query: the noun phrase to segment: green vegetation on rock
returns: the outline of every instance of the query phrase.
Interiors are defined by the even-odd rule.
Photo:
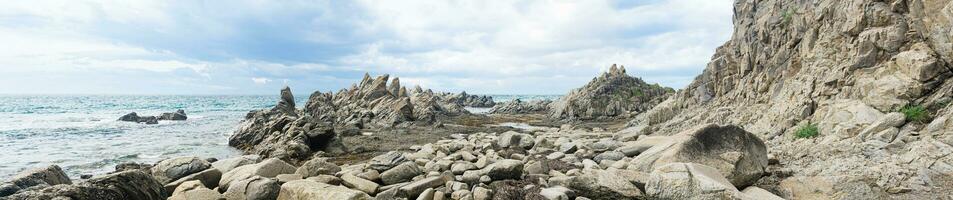
[[[796,131],[795,136],[797,138],[811,138],[815,137],[819,135],[819,133],[818,129],[816,125],[812,123],[809,123],[801,127]]]

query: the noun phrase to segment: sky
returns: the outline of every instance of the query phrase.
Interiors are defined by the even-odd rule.
[[[227,0],[33,0],[4,2],[0,11],[0,94],[275,94],[286,85],[298,94],[316,91],[337,91],[359,81],[365,73],[400,77],[402,85],[418,85],[440,91],[482,94],[563,94],[586,83],[614,64],[624,65],[630,75],[677,89],[686,86],[703,70],[716,48],[729,39],[731,33],[732,0],[588,0],[584,1],[540,0],[408,0],[390,1],[368,0],[313,0],[301,1]]]

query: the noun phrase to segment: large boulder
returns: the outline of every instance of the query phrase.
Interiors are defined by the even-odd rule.
[[[175,112],[171,113],[162,113],[159,117],[160,120],[177,120],[175,121],[182,120],[187,120],[187,115],[186,115],[184,110],[180,109]],[[122,119],[121,117],[120,121]]]
[[[118,119],[118,121],[135,122],[140,122],[140,118],[136,112],[132,112],[122,116]]]
[[[228,190],[223,194],[227,199],[234,200],[273,200],[278,196],[280,188],[278,182],[272,179],[258,176],[255,176],[230,184]]]
[[[168,200],[220,200],[225,199],[225,196],[213,190],[209,189],[197,180],[188,181],[181,184],[176,188]]]
[[[673,136],[669,142],[665,144],[656,145],[635,157],[629,164],[628,169],[650,172],[670,163],[685,162],[697,163],[713,167],[726,176],[731,183],[740,187],[749,186],[760,178],[764,173],[768,163],[766,147],[763,141],[753,134],[733,125],[722,126],[713,124],[707,124],[690,129]]]
[[[219,191],[225,191],[229,189],[232,183],[258,176],[266,178],[273,178],[281,174],[290,174],[296,171],[295,167],[278,159],[272,158],[256,164],[241,166],[223,174],[221,179],[219,182]]]
[[[243,156],[233,157],[216,161],[211,163],[212,167],[213,167],[224,173],[230,171],[235,168],[246,165],[253,164],[260,162],[261,160],[260,156],[256,155],[245,155]]]
[[[11,200],[36,200],[59,199],[85,199],[108,200],[127,200],[131,199],[142,200],[165,200],[166,198],[163,186],[152,176],[143,171],[137,170],[129,170],[90,179],[85,182],[70,185],[68,184],[63,184],[46,187],[33,187],[19,192],[5,198]]]
[[[648,175],[639,172],[615,169],[604,170],[592,169],[585,169],[582,174],[572,178],[565,186],[576,191],[578,195],[595,199],[603,199],[607,200],[616,199],[636,199],[643,198],[643,193],[634,182],[640,182],[644,183],[647,179]]]
[[[651,198],[663,200],[694,199],[700,200],[707,199],[743,199],[742,194],[731,183],[714,168],[699,164],[691,163],[668,163],[654,171],[651,178],[645,183],[646,194]]]
[[[409,181],[414,177],[423,173],[423,171],[413,162],[405,162],[380,174],[380,177],[383,183],[386,185],[394,184]]]
[[[494,163],[489,165],[485,170],[487,170],[487,175],[493,180],[516,179],[521,179],[524,165],[523,161],[508,159],[500,160]]]
[[[151,168],[153,176],[159,181],[164,184],[174,181],[186,176],[203,171],[211,167],[211,164],[205,160],[197,157],[179,157],[161,161]]]
[[[2,185],[2,189],[0,189],[0,197],[10,195],[21,189],[27,188],[40,185],[48,185],[71,184],[72,182],[62,169],[57,165],[51,165],[46,167],[33,169],[21,172]]]
[[[221,171],[215,168],[209,168],[209,169],[183,177],[169,183],[165,184],[166,191],[173,191],[182,184],[186,182],[194,181],[198,181],[206,187],[211,187],[213,188],[218,186],[220,180],[222,175]]]
[[[368,200],[372,199],[369,195],[359,191],[346,188],[347,187],[329,185],[308,180],[294,180],[281,185],[279,194],[277,198],[279,200]]]

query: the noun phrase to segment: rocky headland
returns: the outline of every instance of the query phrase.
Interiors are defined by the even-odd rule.
[[[303,106],[296,106],[290,88],[283,89],[276,107],[250,112],[228,142],[248,155],[224,159],[189,157],[170,158],[154,164],[127,163],[116,166],[115,172],[81,180],[70,180],[58,165],[25,171],[0,185],[0,199],[472,199],[577,199],[953,199],[953,61],[953,2],[942,0],[900,0],[738,1],[734,5],[734,34],[715,54],[706,69],[685,89],[675,91],[629,76],[621,66],[616,66],[555,102],[515,100],[499,104],[488,98],[466,94],[437,93],[417,87],[408,91],[397,78],[365,76],[359,83],[335,93],[314,92]],[[463,107],[491,107],[489,115],[469,114]],[[500,127],[503,122],[521,123],[531,127]]]

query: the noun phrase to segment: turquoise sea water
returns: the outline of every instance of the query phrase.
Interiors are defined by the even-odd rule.
[[[241,153],[227,145],[228,136],[236,129],[237,125],[249,111],[275,106],[278,95],[270,96],[108,96],[100,95],[78,96],[42,96],[0,95],[0,180],[5,180],[22,170],[54,164],[60,165],[74,179],[83,174],[100,174],[112,171],[116,164],[130,161],[151,163],[165,158],[181,156],[193,156],[224,158],[236,155]],[[134,111],[142,115],[158,115],[163,112],[172,112],[178,109],[184,109],[188,115],[187,121],[161,121],[156,125],[150,125],[116,121],[120,116]],[[559,98],[553,95],[492,95],[497,102],[518,98],[525,100]],[[297,95],[298,106],[304,105],[307,95]]]

